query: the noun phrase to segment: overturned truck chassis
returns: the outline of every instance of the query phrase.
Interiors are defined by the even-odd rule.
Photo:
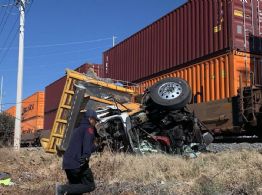
[[[101,117],[101,122],[98,124],[97,129],[98,133],[103,141],[106,141],[107,145],[114,151],[121,151],[126,152],[126,151],[138,153],[157,153],[161,152],[172,154],[184,154],[186,150],[191,150],[191,152],[196,152],[200,150],[204,150],[206,145],[212,141],[212,136],[208,133],[203,133],[204,127],[193,115],[185,109],[180,110],[168,111],[163,112],[161,110],[158,117],[151,118],[150,114],[148,115],[144,110],[131,116],[129,116],[124,113],[117,115],[111,115],[111,119]],[[107,110],[107,114],[113,111],[111,110]]]

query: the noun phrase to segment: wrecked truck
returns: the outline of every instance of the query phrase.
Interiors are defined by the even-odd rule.
[[[131,90],[112,81],[89,76],[75,72],[67,69],[67,79],[53,127],[49,138],[42,138],[41,143],[46,152],[62,154],[67,149],[70,139],[71,134],[75,129],[84,116],[86,109],[95,109],[100,120],[96,127],[98,136],[98,142],[106,144],[108,149],[115,152],[150,153],[184,154],[186,151],[195,152],[203,149],[214,140],[208,129],[195,117],[194,113],[187,110],[187,105],[191,100],[192,92],[187,82],[179,78],[168,78],[160,81],[145,91],[143,95],[139,97]]]

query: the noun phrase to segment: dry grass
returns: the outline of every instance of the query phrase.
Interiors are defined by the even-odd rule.
[[[256,151],[246,151],[232,151],[215,154],[202,154],[198,159],[186,159],[179,157],[161,155],[141,156],[135,156],[120,154],[116,155],[104,154],[101,158],[97,157],[93,159],[92,164],[93,169],[96,174],[96,178],[112,185],[124,183],[131,183],[135,186],[149,186],[153,184],[158,188],[170,194],[176,193],[177,194],[257,194],[262,186],[262,155]],[[157,191],[157,193],[162,194],[162,191]]]
[[[244,151],[231,151],[214,154],[203,154],[196,159],[185,159],[180,157],[160,155],[140,156],[105,153],[101,155],[94,155],[91,160],[90,164],[94,173],[97,184],[97,190],[92,194],[193,194],[260,194],[262,187],[262,156],[259,152],[243,150]],[[37,194],[53,194],[54,186],[56,182],[62,182],[66,180],[60,166],[61,162],[55,155],[46,154],[41,150],[32,150],[34,151],[22,150],[19,154],[7,149],[0,149],[0,171],[10,172],[16,185],[11,187],[0,187],[0,194]]]
[[[64,175],[60,167],[60,160],[54,155],[44,153],[42,149],[23,149],[19,152],[14,151],[11,149],[6,148],[4,149],[0,149],[0,171],[9,172],[12,176],[12,180],[16,185],[9,187],[0,187],[0,194],[10,194],[14,195],[27,194],[54,194],[54,186],[57,181],[65,181]]]

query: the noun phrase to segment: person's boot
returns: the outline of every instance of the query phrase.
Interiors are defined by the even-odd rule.
[[[58,183],[56,183],[55,195],[64,195],[65,192],[62,190],[62,186]]]

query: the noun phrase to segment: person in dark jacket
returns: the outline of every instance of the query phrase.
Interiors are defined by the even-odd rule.
[[[92,110],[88,110],[84,115],[84,116],[80,123],[79,127],[74,129],[72,133],[70,141],[67,149],[64,154],[62,166],[66,173],[68,180],[69,184],[61,185],[56,185],[56,194],[59,195],[67,193],[68,194],[80,194],[93,191],[95,188],[93,173],[89,167],[89,160],[91,153],[95,151],[96,147],[94,143],[95,133],[95,125],[98,120],[96,112]]]

